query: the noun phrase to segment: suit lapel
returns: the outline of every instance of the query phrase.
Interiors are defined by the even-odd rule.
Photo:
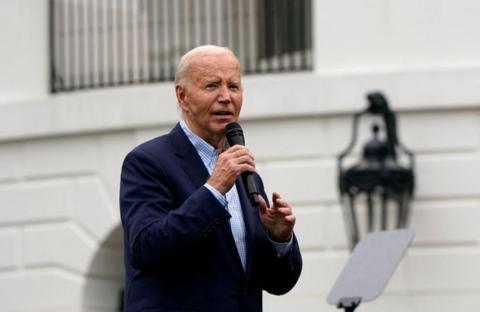
[[[179,158],[181,166],[193,184],[196,189],[202,186],[208,180],[209,176],[208,171],[200,157],[186,135],[178,123],[169,134],[170,140],[175,152],[175,155]],[[231,229],[229,221],[225,223],[224,234],[231,252],[235,256],[237,264],[242,272],[249,276],[251,271],[252,246],[254,231],[254,215],[255,211],[250,204],[245,191],[243,183],[240,177],[236,179],[236,185],[242,208],[246,233],[246,242],[247,254],[246,267],[244,272],[241,262]]]
[[[169,134],[171,143],[174,148],[175,154],[180,159],[180,163],[182,168],[186,174],[190,179],[196,189],[200,187],[208,180],[209,176],[208,171],[194,147],[191,143],[186,135],[181,128],[178,123],[172,130]]]

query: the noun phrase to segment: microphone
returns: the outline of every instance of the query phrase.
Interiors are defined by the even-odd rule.
[[[259,197],[258,197],[260,193],[258,192],[256,183],[255,178],[252,172],[243,172],[241,175],[249,200],[253,207],[259,207],[260,205]],[[236,145],[240,145],[244,146],[245,142],[242,128],[239,124],[234,122],[235,123],[230,123],[226,126],[225,130],[225,134],[228,142],[230,146]]]

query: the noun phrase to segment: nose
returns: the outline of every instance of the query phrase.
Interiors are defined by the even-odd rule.
[[[226,104],[230,103],[231,99],[230,92],[227,85],[222,85],[219,89],[218,100],[220,103],[224,103]]]

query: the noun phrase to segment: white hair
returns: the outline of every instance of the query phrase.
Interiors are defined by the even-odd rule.
[[[222,47],[213,45],[203,45],[205,46],[200,46],[193,49],[184,54],[179,61],[177,67],[175,75],[175,85],[179,85],[184,86],[187,84],[188,74],[190,67],[193,58],[200,55],[213,54],[220,54],[227,53],[233,56],[238,60],[236,56],[233,51],[226,47]]]

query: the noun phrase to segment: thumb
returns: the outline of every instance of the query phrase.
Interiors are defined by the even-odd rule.
[[[259,210],[261,215],[265,215],[267,211],[267,204],[264,198],[260,195],[258,196],[259,198],[259,203],[260,201]]]

